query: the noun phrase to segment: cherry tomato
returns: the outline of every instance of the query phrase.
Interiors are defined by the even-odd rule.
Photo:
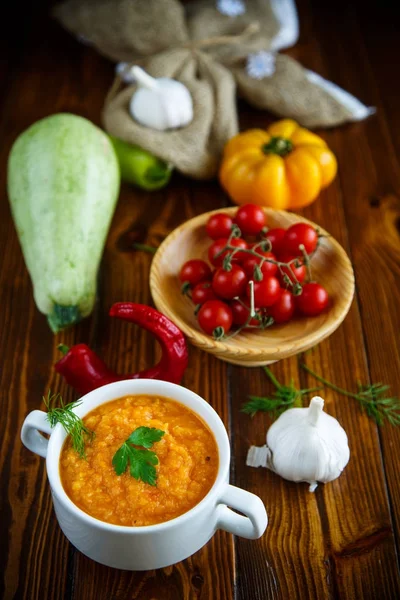
[[[227,271],[222,268],[217,269],[212,281],[212,287],[215,294],[221,298],[230,300],[237,296],[242,295],[245,291],[247,283],[247,278],[246,274],[242,268],[236,264],[232,264],[231,270]]]
[[[209,280],[211,277],[211,269],[209,265],[204,261],[199,259],[193,259],[186,262],[182,267],[179,275],[179,279],[183,282],[187,282],[193,286],[204,280]]]
[[[240,298],[241,301],[237,300],[233,300],[230,305],[232,310],[233,318],[233,322],[235,325],[242,326],[246,324],[248,320],[250,312],[249,301],[247,298]],[[249,325],[254,325],[258,326],[260,323],[260,321],[254,317],[250,320]]]
[[[212,335],[217,326],[223,328],[225,335],[231,329],[233,316],[231,308],[224,302],[220,300],[209,300],[202,305],[199,311],[198,316],[199,324],[203,331],[209,335]]]
[[[229,237],[233,223],[232,218],[228,215],[224,213],[218,213],[211,216],[208,220],[206,226],[206,230],[207,234],[211,239],[216,240],[220,238]]]
[[[272,276],[273,277],[264,277],[262,281],[258,282],[254,282],[254,296],[255,306],[258,308],[263,308],[271,306],[279,299],[281,288],[278,279]],[[248,285],[246,289],[246,294],[250,299],[250,285]]]
[[[223,249],[227,244],[229,238],[220,238],[211,245],[208,250],[208,256],[211,263],[215,266],[221,266],[224,258],[229,251],[224,252],[216,258],[216,255],[223,250]],[[238,238],[234,238],[230,241],[232,246],[244,249],[248,248],[247,244],[244,239]],[[233,262],[239,262],[248,256],[247,254],[238,252],[233,258]]]
[[[220,238],[210,245],[208,249],[208,257],[211,263],[215,266],[221,265],[225,256],[226,256],[227,252],[225,252],[219,256],[216,257],[223,249],[227,244],[229,238]]]
[[[195,305],[202,304],[209,300],[215,300],[218,298],[215,294],[209,281],[201,282],[196,285],[192,291],[192,300]]]
[[[304,281],[306,276],[307,270],[305,265],[301,264],[297,268],[294,262],[288,267],[282,267],[282,271],[288,276],[293,283],[296,283],[296,278],[299,283],[301,283]],[[280,258],[281,261],[287,263],[294,258],[292,255],[282,255]],[[282,286],[287,287],[286,283],[284,282],[283,277],[279,270],[278,278]],[[302,259],[299,259],[300,264],[301,260]]]
[[[305,223],[296,223],[287,229],[284,238],[283,243],[285,246],[285,252],[294,256],[298,256],[301,255],[301,250],[299,249],[299,245],[303,244],[307,253],[310,254],[315,250],[318,240],[318,235],[315,229],[311,226]]]
[[[259,265],[262,259],[255,256],[249,254],[246,259],[242,261],[242,267],[249,279],[253,279],[254,275],[254,266]],[[261,270],[264,276],[271,276],[275,275],[278,269],[277,265],[273,263],[265,261],[262,265]],[[263,251],[258,248],[257,253],[269,259],[276,260],[275,256],[271,252],[267,252]]]
[[[239,208],[234,219],[234,221],[240,229],[243,235],[256,235],[260,233],[262,229],[266,224],[266,217],[264,211],[259,206],[252,204],[246,204]]]
[[[270,240],[274,254],[277,256],[284,252],[284,245],[283,241],[285,236],[286,230],[282,228],[273,228],[266,233],[264,237]]]
[[[327,291],[319,283],[311,282],[313,283],[308,283],[303,286],[302,293],[296,297],[296,305],[301,313],[307,316],[315,316],[320,314],[328,306],[329,298]]]
[[[279,324],[287,322],[291,319],[295,311],[295,298],[292,293],[287,290],[282,290],[280,294],[279,299],[273,305],[269,307],[268,314],[274,319],[275,323]]]

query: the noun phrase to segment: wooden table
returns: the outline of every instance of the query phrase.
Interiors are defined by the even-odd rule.
[[[99,123],[103,98],[112,80],[113,66],[90,49],[79,44],[47,17],[47,2],[21,10],[20,3],[9,3],[2,25],[10,35],[1,37],[0,68],[1,202],[1,312],[1,404],[0,437],[1,455],[0,546],[1,564],[0,593],[4,598],[86,600],[159,599],[248,600],[324,598],[387,599],[400,597],[400,580],[397,554],[400,513],[400,430],[387,425],[378,429],[353,400],[325,391],[327,411],[339,419],[349,436],[352,459],[341,478],[309,494],[307,485],[291,484],[265,470],[246,468],[245,457],[250,444],[262,445],[270,419],[261,414],[252,419],[239,411],[249,393],[261,395],[273,391],[262,370],[233,367],[191,347],[190,364],[182,383],[208,400],[223,418],[230,435],[233,457],[230,481],[262,496],[271,519],[266,533],[259,541],[248,541],[218,532],[208,545],[183,563],[157,571],[134,573],[118,571],[92,562],[72,547],[59,529],[52,507],[44,461],[22,447],[18,433],[26,413],[41,406],[41,397],[50,389],[70,401],[74,397],[51,367],[58,358],[57,343],[89,342],[115,369],[130,371],[151,365],[158,355],[151,335],[106,317],[111,303],[122,300],[151,303],[148,279],[151,256],[130,249],[134,240],[157,245],[177,224],[204,211],[228,205],[228,200],[216,183],[200,183],[175,175],[167,190],[150,194],[123,186],[101,267],[98,302],[93,316],[70,331],[54,337],[33,302],[31,285],[11,220],[6,195],[6,159],[15,136],[39,118],[61,111],[77,113]],[[307,387],[315,382],[299,369],[300,360],[339,385],[355,390],[357,380],[389,383],[394,394],[400,392],[399,346],[400,194],[400,120],[397,65],[398,44],[395,14],[369,7],[362,0],[327,2],[298,0],[301,29],[300,41],[289,53],[301,62],[377,108],[377,115],[364,122],[322,132],[339,159],[339,176],[303,214],[330,231],[349,253],[354,265],[358,290],[350,312],[340,329],[308,354],[275,364],[272,370],[280,381]],[[241,127],[268,125],[273,117],[242,104]]]

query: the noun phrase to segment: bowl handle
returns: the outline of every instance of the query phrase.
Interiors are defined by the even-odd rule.
[[[22,426],[21,433],[21,439],[26,448],[43,457],[47,457],[48,439],[43,436],[42,433],[51,434],[52,430],[50,424],[47,420],[47,413],[39,410],[34,410],[27,415]]]
[[[256,539],[262,536],[267,526],[268,519],[265,507],[261,499],[257,496],[240,488],[227,484],[219,500],[217,524],[217,529],[221,529],[242,537],[249,539]],[[227,507],[229,506],[247,516],[239,515]]]

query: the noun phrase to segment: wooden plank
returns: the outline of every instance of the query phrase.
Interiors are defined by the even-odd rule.
[[[36,24],[42,16],[43,10],[43,6],[34,8],[32,5],[25,6],[22,12],[21,7],[15,3],[6,3],[2,8],[2,13],[0,25],[0,88],[2,92],[0,99],[0,106],[2,106],[7,97],[7,93],[20,58],[24,53],[26,46],[29,41],[29,32],[31,24]]]
[[[65,571],[63,567],[66,561],[67,545],[52,516],[44,465],[44,461],[23,449],[19,439],[19,428],[27,412],[39,406],[47,378],[42,368],[38,368],[38,360],[50,361],[51,353],[42,349],[40,342],[51,338],[42,329],[31,299],[31,293],[16,240],[10,223],[2,214],[1,241],[7,241],[7,247],[1,249],[4,260],[1,279],[1,302],[3,309],[1,317],[1,331],[6,333],[1,336],[0,354],[2,358],[0,402],[2,407],[2,418],[0,424],[0,483],[2,491],[0,502],[2,517],[0,524],[1,545],[0,558],[3,567],[0,583],[0,595],[5,598],[15,597],[41,598],[40,588],[48,592],[48,598],[56,598],[65,584]],[[6,224],[13,235],[4,234]],[[40,565],[46,563],[46,569],[41,573]],[[3,277],[10,273],[14,273],[14,283],[9,276]],[[11,315],[21,315],[21,318],[11,318]],[[39,505],[41,514],[36,511]]]
[[[369,288],[366,295],[360,291],[371,282],[371,275],[376,272],[376,265],[366,273],[365,266],[371,264],[368,258],[364,241],[368,241],[365,235],[364,220],[371,210],[369,203],[376,185],[381,186],[383,181],[381,169],[374,170],[374,166],[371,161],[367,162],[371,146],[377,147],[376,141],[371,142],[371,127],[374,123],[374,119],[364,123],[345,128],[345,136],[338,130],[333,132],[332,144],[338,153],[340,167],[339,176],[343,197],[343,205],[348,231],[348,238],[357,278],[361,318],[361,324],[365,333],[370,321],[366,313],[366,307],[372,302],[377,307],[376,299],[380,296],[380,285],[373,291]],[[314,3],[313,12],[318,19],[319,52],[314,54],[322,57],[325,65],[329,65],[329,70],[324,70],[323,75],[336,81],[360,97],[370,101],[369,94],[377,89],[372,80],[366,80],[364,75],[368,72],[362,41],[358,36],[357,20],[351,18],[352,10],[348,3],[335,7],[335,12],[328,9],[321,11],[318,3]],[[383,560],[383,569],[368,571],[374,580],[369,587],[370,598],[380,594],[386,580],[390,581],[391,591],[384,597],[397,597],[399,593],[399,580],[396,571],[396,553],[389,563]],[[376,528],[366,529],[364,537],[368,548],[368,540],[381,541],[380,533],[391,527],[390,514],[388,522],[385,526],[386,516],[376,523]],[[386,336],[381,327],[376,327],[373,332],[373,339],[379,345]],[[372,502],[377,503],[374,512],[378,513],[380,501],[376,497],[370,484],[368,492]],[[348,381],[346,387],[354,389],[358,375],[354,374],[353,379]],[[371,483],[375,481],[375,469],[367,475]],[[395,174],[393,162],[387,165],[387,172]],[[396,357],[396,346],[391,343],[391,357]],[[382,134],[387,127],[381,122],[377,126]],[[369,369],[374,381],[376,380],[370,360]],[[345,561],[350,573],[354,576],[352,565]],[[369,349],[369,339],[368,334],[365,338],[367,353]],[[392,428],[385,428],[385,432],[397,435]],[[337,35],[332,35],[333,31],[337,32],[340,26],[340,42]],[[368,372],[360,379],[368,382]],[[367,462],[366,466],[370,472],[372,464]],[[375,451],[371,446],[370,453],[371,459]],[[362,542],[359,546],[361,555],[363,546]],[[363,173],[362,177],[354,177],[359,173]],[[353,353],[357,352],[357,347],[354,347]],[[384,466],[388,469],[388,460]],[[379,309],[375,312],[378,318]],[[366,581],[364,574],[361,580]],[[364,81],[364,85],[356,85]],[[387,145],[380,142],[381,147]],[[370,557],[372,563],[373,559],[372,553]]]
[[[357,597],[381,597],[383,587],[390,586],[384,597],[398,597],[400,586],[396,560],[391,519],[386,507],[383,514],[384,498],[387,493],[385,482],[379,475],[381,468],[377,445],[363,433],[362,444],[365,457],[360,466],[368,472],[366,477],[361,471],[359,476],[369,480],[366,491],[369,506],[367,512],[371,519],[365,519],[365,497],[358,487],[362,504],[362,520],[359,524],[361,536],[357,538],[357,529],[349,525],[350,510],[344,506],[342,516],[336,523],[357,539],[358,552],[352,552],[352,561],[343,561],[342,566],[347,568],[347,578],[338,578],[338,589],[343,593],[349,593],[349,579],[355,581],[352,588]],[[363,238],[363,222],[370,206],[366,206],[376,184],[382,185],[381,171],[374,172],[373,163],[366,164],[371,145],[370,128],[375,120],[371,120],[364,123],[332,131],[328,139],[339,159],[339,180],[343,206],[348,232],[346,238],[355,267],[361,320],[359,322],[365,333],[368,320],[364,309],[379,292],[368,290],[368,298],[361,293],[362,286],[370,282],[373,269],[368,274],[359,270],[359,265],[368,264]],[[369,94],[376,89],[371,81],[366,85],[357,86],[360,81],[365,81],[366,65],[362,41],[358,36],[357,21],[351,18],[352,11],[348,2],[334,8],[325,7],[323,11],[318,3],[313,2],[312,12],[317,25],[316,29],[318,45],[313,57],[321,57],[322,74],[342,85],[366,101],[371,101]],[[369,370],[358,371],[353,357],[361,355],[362,344],[358,342],[360,336],[354,337],[345,331],[349,324],[348,319],[340,331],[344,333],[343,347],[347,348],[351,339],[353,348],[349,355],[352,377],[344,379],[342,374],[334,380],[347,383],[343,386],[354,390],[357,379],[367,382],[370,373],[376,382],[370,361],[365,363]],[[331,539],[339,556],[344,550],[339,550],[342,544],[349,543],[349,537],[331,526]],[[380,344],[384,333],[381,328],[376,328],[373,333],[375,341]],[[379,549],[386,557],[380,565],[376,561],[376,553]],[[341,497],[331,494],[330,503],[337,506]],[[365,596],[366,570],[369,574],[368,595]],[[368,548],[371,565],[367,568],[365,561],[368,556]],[[364,342],[368,353],[369,340],[367,335]],[[343,516],[346,520],[346,528],[341,525]],[[385,130],[384,124],[380,123],[380,132]],[[357,571],[354,568],[353,559],[357,561]],[[332,225],[330,231],[337,237]],[[333,225],[337,223],[336,219],[331,219]],[[355,489],[352,498],[358,495]],[[377,542],[375,549],[371,542]],[[363,177],[356,177],[359,172]]]
[[[287,482],[265,469],[254,469],[245,466],[247,451],[250,445],[264,445],[265,435],[271,421],[266,415],[260,414],[252,418],[239,412],[248,395],[266,395],[271,389],[262,370],[234,367],[232,375],[232,423],[234,435],[233,439],[235,459],[235,484],[260,496],[264,502],[269,516],[269,523],[267,531],[261,539],[256,541],[249,541],[238,538],[236,542],[238,579],[237,586],[237,600],[251,598],[255,600],[289,598],[293,599],[306,597],[325,598],[329,597],[329,587],[327,579],[327,567],[324,561],[323,533],[315,494],[309,494],[306,487]],[[298,371],[296,359],[288,359],[273,366],[273,371],[280,381],[288,381],[292,378],[299,385]],[[309,597],[304,595],[307,590],[313,590]]]
[[[363,6],[358,3],[356,7],[343,3],[343,26],[349,43],[346,52],[327,27],[321,28],[321,33],[336,58],[326,59],[333,77],[339,77],[339,63],[343,86],[353,82],[354,92],[360,96],[370,95],[370,102],[377,107],[377,114],[362,126],[349,127],[346,138],[336,137],[343,158],[341,166],[341,185],[345,198],[352,199],[344,204],[349,233],[349,240],[357,279],[363,327],[371,380],[375,382],[381,381],[390,385],[392,395],[400,396],[400,376],[398,368],[400,357],[397,332],[400,328],[399,295],[400,254],[399,249],[400,195],[400,164],[396,151],[400,129],[400,122],[393,103],[393,94],[398,93],[398,82],[388,77],[382,80],[381,67],[388,76],[387,66],[392,56],[387,47],[386,63],[379,42],[387,36],[394,43],[393,23],[387,14],[384,20],[379,12],[377,20],[363,18]],[[398,455],[400,448],[400,429],[388,426],[379,430],[391,505],[397,535],[400,527],[400,484],[398,476],[398,464],[390,457]],[[362,173],[362,177],[354,177],[354,173]],[[361,32],[359,25],[360,20],[364,24]],[[359,72],[358,78],[353,77],[354,72]],[[376,51],[381,60],[377,62]],[[367,36],[368,46],[364,43]]]
[[[376,427],[352,402],[326,391],[325,397],[329,413],[338,417],[349,435],[352,455],[349,465],[339,480],[317,489],[314,500],[308,500],[307,486],[276,482],[276,476],[261,471],[250,475],[244,466],[247,445],[262,443],[266,428],[266,418],[256,417],[247,426],[238,411],[246,393],[259,394],[271,390],[271,386],[244,372],[233,374],[233,426],[241,460],[236,460],[236,483],[260,494],[278,523],[287,523],[290,511],[290,535],[284,536],[284,529],[271,526],[258,545],[237,540],[238,573],[249,573],[246,579],[238,578],[238,598],[288,597],[293,598],[338,596],[345,598],[380,598],[384,588],[387,597],[395,597],[399,589],[399,578],[396,562],[396,555]],[[330,379],[352,389],[358,378],[368,381],[368,367],[365,357],[360,315],[356,301],[345,322],[339,330],[303,359],[315,370]],[[329,28],[331,39],[337,30],[326,16],[325,5],[317,11],[306,2],[298,2],[302,36],[293,53],[303,64],[329,78],[321,55],[321,48],[332,53],[331,61],[337,60],[337,54],[325,39],[325,29]],[[343,177],[341,170],[337,181],[322,194],[319,201],[303,211],[306,216],[320,224],[349,249],[341,185]],[[340,168],[347,159],[347,127],[333,132],[325,132],[324,136],[338,156]],[[272,367],[279,380],[287,381],[293,373],[297,380],[295,358]],[[258,126],[264,120],[250,112],[246,117],[246,125]],[[302,387],[309,387],[315,381],[300,375]],[[346,181],[354,180],[354,165],[346,171]],[[339,43],[344,50],[348,47],[342,34]],[[262,573],[266,555],[270,568]],[[302,567],[301,577],[296,571],[300,563]],[[352,70],[352,82],[357,71]],[[312,541],[317,543],[310,551]]]
[[[34,106],[30,105],[32,88],[39,88],[39,71],[34,72],[35,59],[41,60],[38,54],[27,52],[19,60],[18,53],[36,43],[34,33],[40,33],[45,7],[37,8],[19,20],[14,9],[10,15],[10,20],[4,19],[3,25],[8,24],[8,34],[12,39],[4,79],[0,132],[2,143],[0,154],[1,176],[1,188],[0,249],[3,259],[0,277],[1,303],[2,307],[1,322],[0,352],[2,369],[0,374],[2,417],[0,425],[0,440],[1,495],[0,506],[2,517],[0,527],[2,576],[0,582],[0,595],[5,598],[63,598],[66,582],[66,568],[68,553],[68,545],[56,522],[52,509],[45,471],[44,461],[28,452],[20,443],[19,432],[23,419],[28,412],[40,406],[41,398],[49,384],[49,366],[52,360],[52,334],[34,306],[31,287],[9,212],[6,190],[6,172],[7,156],[13,141],[20,131],[37,117],[48,101],[56,106],[49,90],[41,89],[42,97]],[[14,78],[9,77],[9,67],[14,67]],[[28,23],[32,28],[26,40]],[[65,76],[60,73],[58,82]],[[27,75],[22,76],[25,68]]]
[[[353,9],[349,15],[353,26],[357,28],[357,34],[356,39],[361,41],[362,53],[358,60],[368,70],[369,74],[356,84],[363,94],[369,94],[370,87],[368,82],[372,83],[372,95],[369,101],[378,107],[377,117],[379,126],[384,128],[390,137],[390,144],[394,149],[393,158],[400,153],[400,140],[397,134],[400,128],[400,113],[398,109],[399,89],[397,78],[393,76],[393,71],[396,67],[398,57],[399,21],[399,7],[397,3],[385,3],[384,11],[372,3],[365,3],[361,0],[353,0]],[[387,156],[387,151],[383,154]]]

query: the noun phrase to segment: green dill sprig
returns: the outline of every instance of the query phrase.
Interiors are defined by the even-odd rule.
[[[258,411],[269,412],[275,417],[279,415],[286,410],[297,406],[302,407],[302,397],[306,394],[316,391],[322,388],[297,389],[294,384],[293,379],[288,386],[280,384],[268,367],[263,367],[264,371],[274,386],[275,390],[271,397],[267,397],[249,396],[250,400],[242,406],[241,411],[253,417]]]
[[[49,390],[47,397],[43,397],[43,401],[47,409],[47,418],[52,428],[59,422],[63,428],[71,438],[72,447],[78,454],[82,458],[86,459],[85,444],[90,442],[95,438],[95,433],[87,428],[80,417],[72,411],[82,403],[78,401],[64,404],[61,395],[57,393],[52,395]],[[54,406],[58,402],[60,406]]]
[[[358,393],[350,392],[330,382],[310,369],[307,365],[301,363],[301,367],[308,373],[327,387],[340,394],[356,400],[360,403],[362,409],[366,411],[367,415],[373,419],[378,425],[382,425],[386,421],[393,425],[400,425],[400,399],[396,397],[387,397],[386,394],[391,387],[382,383],[365,385],[358,383]]]
[[[157,252],[158,248],[150,245],[136,242],[132,243],[132,248],[139,251],[143,251],[151,254],[155,254]]]

